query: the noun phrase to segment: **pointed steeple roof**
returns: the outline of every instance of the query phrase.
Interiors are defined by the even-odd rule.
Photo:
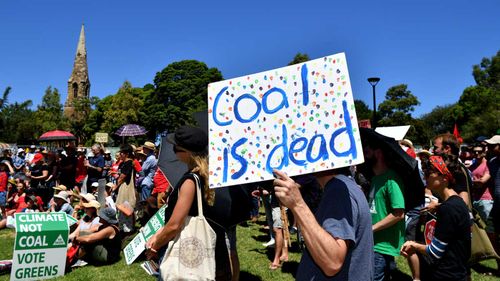
[[[85,56],[86,56],[85,38],[85,35],[84,24],[82,24],[79,40],[77,48],[77,57],[78,55],[79,54]]]
[[[76,53],[74,63],[73,70],[69,81],[77,82],[88,81],[88,72],[87,57],[85,39],[85,33],[84,24],[82,24],[81,30],[80,34]]]

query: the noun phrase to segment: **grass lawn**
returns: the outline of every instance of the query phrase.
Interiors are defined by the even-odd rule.
[[[237,230],[238,246],[241,268],[241,280],[294,280],[295,273],[301,256],[296,243],[296,237],[292,234],[292,248],[290,249],[289,262],[284,263],[283,267],[273,271],[268,269],[270,262],[274,255],[274,249],[267,249],[262,246],[268,239],[267,232],[263,230],[264,220],[264,216],[262,216],[257,223],[249,223],[245,226],[238,226]],[[115,281],[136,280],[147,281],[156,279],[149,276],[140,266],[140,261],[137,261],[130,266],[127,266],[122,255],[121,260],[113,265],[100,267],[90,266],[75,269],[63,277],[57,278],[52,280],[111,280]],[[14,243],[14,231],[8,229],[0,230],[0,260],[8,259],[12,259],[12,247]],[[497,267],[493,259],[482,263],[473,269],[472,280],[485,281],[499,280],[499,277],[491,276],[487,276],[477,272],[491,271]],[[397,264],[400,271],[395,280],[406,280],[411,281],[410,272],[405,259],[398,257]],[[8,274],[0,275],[0,281],[9,280],[10,276]]]

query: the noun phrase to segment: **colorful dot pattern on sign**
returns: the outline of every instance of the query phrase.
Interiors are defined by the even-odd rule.
[[[290,175],[303,174],[362,163],[363,159],[357,122],[345,56],[338,54],[278,69],[210,84],[208,88],[209,140],[209,187],[218,187],[265,180],[273,178],[272,170],[276,168],[285,171]]]

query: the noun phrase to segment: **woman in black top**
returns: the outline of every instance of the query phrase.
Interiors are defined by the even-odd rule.
[[[134,179],[134,175],[133,152],[132,148],[129,144],[125,144],[120,146],[120,158],[121,162],[118,169],[119,171],[119,176],[116,185],[112,189],[113,192],[117,192],[116,204],[123,204],[127,201],[133,210],[135,207],[136,201]]]
[[[436,214],[435,225],[435,229],[430,244],[428,245],[421,244],[414,241],[408,241],[403,244],[401,251],[402,256],[410,256],[418,253],[421,264],[421,280],[467,280],[467,272],[466,265],[471,253],[471,222],[468,209],[461,197],[454,191],[452,187],[454,180],[452,172],[454,169],[453,164],[449,164],[449,169],[441,156],[432,156],[422,162],[422,168],[426,177],[427,187],[439,196],[443,201],[439,206]]]
[[[153,258],[159,250],[166,247],[169,241],[173,240],[181,230],[187,216],[197,216],[196,186],[193,174],[196,174],[201,180],[202,201],[204,214],[217,236],[215,253],[216,267],[216,280],[231,280],[231,273],[227,247],[225,241],[225,229],[211,220],[211,211],[215,198],[215,191],[208,188],[208,153],[207,149],[208,141],[208,137],[204,131],[196,127],[183,126],[176,131],[173,137],[167,140],[174,145],[174,151],[178,159],[187,164],[189,170],[184,174],[175,187],[168,198],[168,206],[166,210],[165,217],[166,224],[154,235],[147,241],[148,257]]]

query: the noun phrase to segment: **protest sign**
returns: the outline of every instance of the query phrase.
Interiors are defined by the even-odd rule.
[[[67,218],[65,213],[60,212],[56,213],[19,213],[15,215],[16,223],[16,234],[13,257],[13,263],[10,281],[19,280],[38,280],[52,278],[58,276],[63,276],[65,271],[67,241],[69,232]]]
[[[269,71],[209,84],[208,89],[209,143],[209,184],[211,188],[273,179],[272,169],[284,170],[290,176],[320,171],[358,164],[364,161],[346,60],[344,53],[334,55]]]
[[[165,213],[166,205],[163,205],[155,214],[146,224],[128,245],[123,250],[127,266],[129,265],[145,250],[145,246],[148,239],[156,233],[165,223]]]
[[[108,134],[106,133],[96,133],[95,136],[95,141],[98,143],[107,143],[108,141]]]
[[[68,226],[69,227],[70,227],[74,224],[78,222],[79,221],[75,218],[67,214],[66,215]]]

